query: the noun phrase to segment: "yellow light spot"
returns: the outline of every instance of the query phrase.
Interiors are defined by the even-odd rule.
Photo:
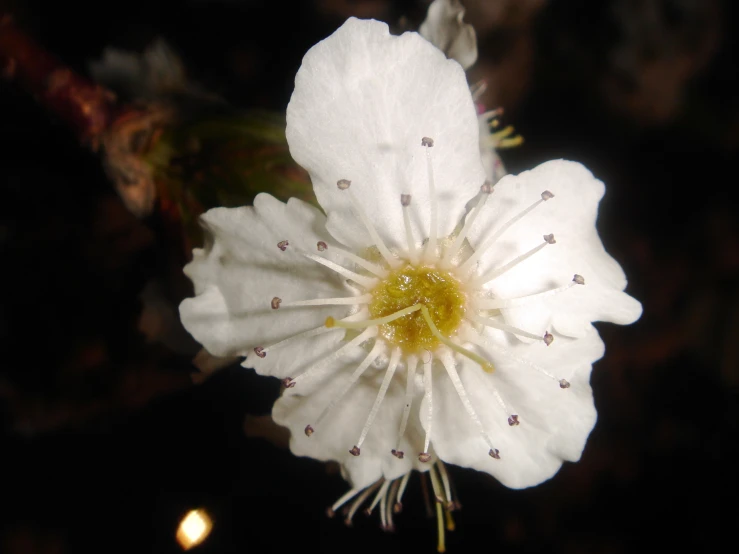
[[[431,267],[407,266],[392,272],[371,291],[373,298],[368,309],[373,320],[388,316],[418,304],[426,306],[431,319],[440,333],[446,337],[453,336],[461,322],[465,312],[465,296],[457,279],[448,272]],[[435,350],[441,343],[428,326],[420,311],[414,311],[401,318],[380,325],[380,334],[390,343],[401,348],[405,354],[417,354],[424,350]]]
[[[189,512],[184,516],[180,523],[176,533],[176,538],[181,547],[186,551],[202,543],[208,536],[212,528],[212,520],[204,509],[196,509]]]

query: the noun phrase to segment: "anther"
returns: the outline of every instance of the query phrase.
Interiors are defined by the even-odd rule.
[[[277,246],[280,250],[284,252],[287,248],[289,245],[289,244],[288,240],[284,240],[279,242],[278,242]]]
[[[274,297],[271,301],[271,307],[273,310],[277,310],[280,306],[282,299],[278,297]]]
[[[542,200],[546,201],[553,198],[554,196],[554,194],[547,190],[546,190],[542,192],[541,195]]]
[[[359,456],[360,454],[360,448],[356,446],[355,446],[348,452],[354,456]]]
[[[394,449],[392,449],[391,452],[392,455],[399,459],[403,459],[404,457],[404,453],[405,452]]]
[[[431,456],[428,452],[424,452],[419,454],[418,459],[420,462],[425,463],[429,462],[431,460]]]
[[[543,238],[545,242],[551,245],[556,243],[556,241],[553,234],[547,234],[549,235],[544,235]]]
[[[490,194],[493,192],[493,188],[492,184],[488,181],[485,181],[483,185],[481,186],[480,191],[485,194]]]
[[[493,448],[489,450],[489,456],[497,460],[501,459],[500,458],[499,451],[500,450]]]
[[[410,194],[401,194],[401,206],[406,207],[410,206],[411,202],[411,198],[412,198]]]
[[[293,388],[295,385],[295,381],[290,377],[288,377],[284,379],[283,378],[282,383],[285,388]]]
[[[554,339],[554,336],[548,332],[545,332],[543,339],[544,344],[547,346],[551,345]]]
[[[304,431],[306,436],[310,437],[314,433],[314,429],[311,425],[307,425]]]
[[[573,282],[579,285],[583,285],[585,284],[585,280],[584,279],[581,275],[577,274],[575,274],[573,278]]]
[[[264,352],[264,348],[260,346],[254,348],[254,351],[257,356],[261,358],[265,358],[266,356],[266,352]]]
[[[559,385],[561,389],[565,389],[570,388],[571,384],[567,380],[563,379],[560,379],[559,384]]]
[[[337,187],[341,190],[345,190],[349,188],[351,184],[351,181],[346,179],[341,179],[337,181]]]
[[[427,137],[423,137],[421,141],[421,145],[425,147],[433,147],[434,145],[434,140],[431,138]]]
[[[328,247],[327,243],[323,241],[318,241],[317,244],[317,249],[320,253],[321,252],[325,251]]]
[[[509,426],[516,426],[520,425],[519,416],[515,414],[512,415],[508,417],[508,422]]]

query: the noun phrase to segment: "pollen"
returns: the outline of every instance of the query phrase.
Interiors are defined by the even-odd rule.
[[[429,266],[418,266],[409,265],[392,272],[371,291],[372,299],[369,305],[369,310],[373,319],[381,318],[415,305],[425,305],[432,321],[440,333],[448,338],[455,334],[465,314],[466,297],[459,282],[451,273]],[[415,311],[405,316],[383,324],[379,328],[380,333],[387,342],[400,348],[406,354],[416,354],[426,350],[435,350],[441,343],[429,327],[420,311]]]

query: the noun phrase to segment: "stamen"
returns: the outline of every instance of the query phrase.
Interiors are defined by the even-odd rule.
[[[352,520],[356,512],[370,495],[381,485],[382,481],[377,481],[363,491],[352,504],[344,522],[348,527],[352,527]]]
[[[275,310],[279,308],[281,303],[282,303],[282,299],[278,297],[274,297],[271,301],[271,307],[274,311]]]
[[[428,474],[431,480],[433,490],[435,499],[437,503],[445,504],[445,499],[443,495],[443,490],[439,478],[435,469],[436,463],[430,467]]]
[[[537,301],[549,296],[553,296],[565,291],[576,285],[584,285],[584,281],[583,277],[579,275],[575,275],[572,281],[566,285],[538,293],[533,294],[520,297],[505,299],[500,298],[490,299],[479,299],[475,301],[475,305],[476,309],[502,309],[524,305],[533,301]]]
[[[506,264],[499,268],[492,270],[480,277],[475,278],[473,281],[473,286],[479,287],[493,280],[503,274],[532,256],[548,245],[556,243],[552,234],[544,236],[544,242],[533,248],[527,252],[515,258]]]
[[[339,327],[349,329],[362,329],[382,325],[403,317],[413,312],[421,310],[425,307],[420,304],[416,304],[389,315],[372,320],[358,321],[357,322],[339,321],[330,316],[326,320],[324,325],[328,328]]]
[[[425,415],[426,419],[424,426],[426,430],[423,452],[419,454],[418,459],[422,462],[428,462],[431,457],[429,453],[430,439],[432,428],[433,419],[432,398],[432,370],[433,356],[428,361],[424,362],[424,397],[427,407],[427,411]]]
[[[436,327],[429,314],[428,309],[425,305],[421,305],[420,309],[425,320],[429,328],[434,336],[443,343],[456,352],[465,356],[480,365],[483,370],[491,374],[495,369],[492,363],[489,362],[480,356],[458,345],[440,333]]]
[[[391,253],[377,232],[376,229],[364,210],[350,189],[351,181],[342,179],[337,182],[338,189],[343,190],[348,190],[348,195],[356,213],[361,219],[373,242],[383,257],[390,266],[394,268],[399,266],[401,262],[395,257]]]
[[[380,354],[383,347],[382,341],[375,341],[373,347],[364,359],[352,374],[349,380],[340,391],[329,403],[322,411],[315,422],[315,426],[318,426],[329,412],[334,408],[357,381],[368,367],[375,361]],[[313,427],[309,426],[313,432]]]
[[[473,421],[482,437],[489,447],[491,457],[495,457],[493,453],[497,455],[498,451],[494,448],[491,440],[486,433],[481,421],[474,408],[466,392],[457,372],[455,362],[450,351],[446,351],[441,354],[440,358],[465,409],[470,417]]]
[[[291,388],[304,379],[317,373],[319,369],[323,369],[325,364],[341,356],[346,351],[359,345],[368,340],[376,335],[376,331],[369,329],[363,332],[356,337],[322,359],[310,366],[309,369],[304,372],[293,379],[290,388]]]
[[[355,488],[350,490],[338,499],[327,511],[327,517],[333,517],[338,509],[347,502],[363,490],[360,488]]]
[[[388,273],[385,269],[357,255],[332,245],[331,251],[334,252],[342,257],[351,261],[372,273],[378,277],[383,278],[387,277]]]
[[[516,335],[525,337],[536,340],[547,342],[547,335],[551,336],[550,344],[553,337],[548,332],[543,336],[539,336],[537,335],[507,324],[494,321],[494,320],[473,314],[467,314],[466,318],[470,321],[474,322],[506,332]]]
[[[306,257],[322,265],[323,265],[345,277],[352,280],[367,289],[373,288],[377,284],[378,279],[360,275],[345,268],[327,259],[320,256],[304,252],[300,252]]]
[[[395,500],[398,489],[400,482],[398,478],[392,481],[389,493],[387,497],[387,503],[386,512],[387,524],[384,530],[390,532],[394,531],[393,513],[395,512],[395,506],[398,504]]]
[[[283,302],[281,300],[277,307],[283,308],[294,307],[313,306],[336,305],[356,305],[369,303],[372,299],[372,294],[366,294],[361,296],[336,298],[322,298],[307,300],[303,300],[288,302]]]
[[[475,101],[487,90],[487,84],[485,80],[481,80],[474,84],[470,87],[470,91],[472,96]],[[503,108],[498,108],[501,109]]]
[[[541,198],[508,221],[481,245],[460,267],[461,272],[467,272],[473,264],[477,262],[484,252],[506,231],[513,225],[524,217],[542,203],[554,197],[552,193],[546,190],[541,194]]]
[[[289,246],[289,242],[288,240],[284,240],[279,242],[278,242],[277,246],[280,250],[284,252],[287,248]]]
[[[313,337],[330,331],[331,330],[324,325],[295,334],[267,347],[258,347],[254,348],[255,353],[261,358],[264,358],[268,352],[284,346],[297,339]],[[345,319],[348,319],[354,317],[352,314]]]
[[[408,245],[409,259],[412,265],[417,265],[419,261],[418,253],[412,232],[410,218],[409,207],[411,203],[411,195],[407,194],[401,194],[401,202],[403,214],[406,239]]]
[[[446,499],[445,508],[450,511],[454,509],[454,503],[452,499],[452,495],[450,481],[446,468],[443,462],[439,461],[435,464],[435,466],[439,473],[444,488],[445,498]]]
[[[451,265],[450,261],[452,257],[458,253],[462,244],[474,222],[481,211],[485,203],[493,191],[492,185],[486,181],[481,187],[481,191],[474,209],[471,215],[465,220],[465,224],[451,247],[447,249],[441,262],[440,268],[448,269]]]
[[[437,202],[433,172],[430,148],[433,147],[433,139],[426,137],[422,139],[422,146],[426,147],[427,168],[429,187],[429,198],[431,211],[430,214],[430,221],[428,239],[424,253],[424,259],[429,262],[436,259],[437,240]]]
[[[482,339],[474,333],[468,333],[465,338],[472,343],[487,349],[493,350],[507,357],[511,360],[529,367],[551,379],[561,385],[562,381],[568,382],[567,381],[555,376],[539,366],[527,360],[514,356],[508,351],[502,349],[493,343]]]
[[[403,495],[410,477],[410,471],[404,475],[400,481],[399,487],[394,508],[395,513],[399,513],[403,510],[402,499]]]
[[[365,514],[369,516],[380,501],[387,493],[388,488],[390,484],[390,481],[384,480],[378,492],[370,506],[365,510]]]
[[[411,407],[414,389],[414,381],[418,359],[416,356],[412,355],[406,359],[407,369],[407,380],[404,410],[402,416],[396,444],[396,448],[390,452],[399,459],[403,459],[404,455],[404,451],[400,451],[400,443],[405,433]]]
[[[317,249],[320,253],[321,252],[325,251],[328,247],[327,243],[323,241],[318,241],[317,244]]]
[[[384,377],[374,403],[357,442],[354,448],[359,450],[369,431],[379,410],[381,404],[385,396],[400,359],[401,353],[401,349],[396,347],[393,351]]]
[[[380,511],[381,529],[386,530],[388,525],[387,514],[387,502],[388,490],[390,482],[387,482],[388,486],[385,493],[381,496],[380,505]]]

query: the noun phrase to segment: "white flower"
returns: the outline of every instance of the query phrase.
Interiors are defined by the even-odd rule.
[[[383,477],[390,482],[414,469],[427,470],[436,459],[485,471],[511,487],[530,487],[552,476],[565,460],[578,460],[596,417],[589,381],[591,364],[603,355],[603,345],[591,321],[629,323],[640,317],[641,305],[622,291],[627,283],[619,265],[605,252],[595,229],[596,210],[605,188],[582,165],[553,160],[521,175],[504,177],[493,187],[485,181],[478,144],[478,121],[461,66],[413,32],[392,38],[384,23],[351,19],[332,35],[312,48],[304,58],[287,112],[287,136],[294,159],[309,171],[318,200],[326,214],[296,199],[283,203],[262,193],[251,207],[209,210],[201,219],[211,239],[185,270],[195,284],[196,297],[181,303],[182,323],[214,356],[246,356],[243,366],[283,379],[287,389],[274,406],[273,418],[292,431],[291,448],[295,454],[339,462],[356,492]],[[474,209],[467,213],[464,205],[475,196]]]

